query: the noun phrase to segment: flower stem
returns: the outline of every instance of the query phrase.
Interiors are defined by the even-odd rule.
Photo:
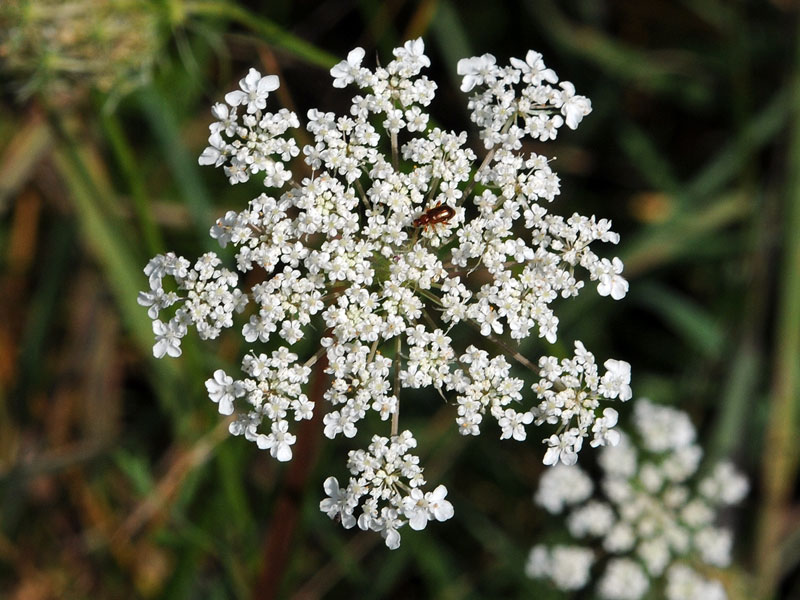
[[[328,364],[326,357],[315,366],[312,385],[309,394],[316,407],[313,418],[302,422],[298,431],[297,443],[294,449],[294,457],[287,470],[283,484],[273,510],[273,516],[264,540],[260,570],[252,597],[257,600],[269,600],[279,597],[280,585],[286,575],[288,565],[291,555],[291,542],[300,524],[301,508],[304,504],[308,479],[317,461],[321,434],[323,400],[328,381],[325,371]]]
[[[538,375],[539,371],[537,366],[518,351],[514,349],[501,339],[490,333],[483,336],[501,347],[513,358],[518,362]],[[440,299],[424,290],[419,289],[418,292],[436,304],[442,306]],[[481,327],[471,319],[464,319],[464,322],[480,333]]]
[[[538,366],[532,362],[519,352],[510,346],[504,341],[490,332],[489,334],[483,336],[501,347],[513,358],[518,362],[538,375],[539,371]],[[481,330],[480,326],[470,319],[466,319],[463,321],[472,327],[477,331],[480,332]]]
[[[314,365],[318,360],[327,350],[325,347],[321,347],[317,352],[304,363],[303,367],[310,367]]]
[[[396,399],[394,413],[393,411],[391,422],[391,437],[398,435],[399,423],[400,382],[400,365],[402,345],[402,341],[401,336],[397,335],[395,342],[394,373],[394,388]]]
[[[374,341],[371,347],[369,355],[367,361],[368,363],[372,363],[380,342],[380,337]]]
[[[398,171],[399,167],[399,157],[398,138],[396,132],[392,131],[391,134],[391,144],[392,164],[395,171]]]
[[[463,203],[473,190],[477,182],[476,179],[478,173],[491,162],[496,152],[497,146],[495,146],[489,151],[480,165],[474,172],[470,181],[464,191],[459,203],[459,205]],[[516,118],[516,112],[506,123],[501,131],[501,134],[505,134],[513,123]]]
[[[357,190],[362,201],[362,202],[367,210],[371,210],[371,206],[365,192],[363,187],[359,179],[356,179],[354,183]]]

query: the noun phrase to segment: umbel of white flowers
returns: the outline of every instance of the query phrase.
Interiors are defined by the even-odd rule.
[[[278,79],[252,70],[214,107],[209,142],[199,163],[223,168],[232,185],[259,176],[268,189],[240,212],[228,211],[210,230],[221,246],[236,246],[235,271],[224,267],[215,253],[206,253],[194,264],[171,253],[154,257],[145,269],[151,288],[138,296],[153,320],[155,357],[181,355],[180,341],[191,325],[206,340],[233,325],[235,312],[247,312],[241,333],[252,349],[241,362],[244,375],[236,378],[219,369],[205,384],[220,413],[235,416],[230,433],[246,437],[281,461],[290,460],[295,439],[288,425],[324,409],[324,435],[352,438],[370,410],[387,422],[389,437],[374,436],[368,449],[350,452],[348,485],[327,478],[321,509],[345,526],[380,531],[390,548],[397,548],[404,523],[417,530],[454,514],[443,485],[423,494],[423,469],[410,451],[417,443],[412,433],[398,428],[401,389],[432,388],[455,404],[460,433],[477,436],[489,416],[498,423],[501,438],[525,440],[530,423],[550,425],[545,463],[574,463],[586,436],[594,447],[615,441],[616,412],[608,407],[598,416],[602,399],[630,399],[630,366],[622,361],[606,360],[603,373],[579,341],[573,359],[541,358],[538,367],[511,347],[534,333],[555,343],[559,322],[550,305],[558,296],[575,297],[589,279],[601,295],[622,299],[628,288],[619,259],[599,258],[591,249],[592,241],[619,242],[608,220],[574,214],[566,218],[548,211],[559,190],[559,180],[544,156],[523,151],[523,139],[552,140],[564,124],[574,129],[592,106],[569,82],[560,82],[535,51],[502,67],[488,54],[459,61],[458,68],[486,153],[481,163],[467,144],[467,134],[431,127],[427,111],[437,86],[420,72],[431,63],[419,38],[395,50],[392,62],[372,70],[362,65],[365,50],[357,48],[331,70],[334,87],[357,86],[349,116],[309,109],[305,126],[314,141],[301,150],[312,176],[295,180],[288,162],[301,151],[288,132],[301,124],[290,110],[266,111],[269,93],[279,87]],[[533,394],[523,394],[527,381],[512,374],[511,363],[474,345],[459,349],[449,334],[454,327],[473,327],[485,339],[534,372]],[[332,381],[324,395],[325,406],[316,406],[305,394],[312,366],[324,352]],[[289,348],[306,336],[319,336],[319,352],[303,359]],[[258,280],[249,290],[240,290],[238,271]],[[267,354],[263,345],[279,338],[287,345]]]
[[[748,481],[727,462],[716,463],[699,482],[695,476],[703,452],[695,442],[696,430],[685,413],[641,399],[634,406],[635,438],[622,436],[620,444],[601,450],[599,461],[603,474],[602,487],[606,500],[591,499],[594,487],[588,475],[577,466],[560,465],[546,472],[541,479],[534,501],[551,513],[558,514],[568,509],[567,528],[574,538],[582,540],[585,545],[537,545],[531,550],[526,570],[530,577],[549,579],[559,589],[570,592],[587,586],[590,568],[604,555],[609,557],[596,589],[603,600],[640,600],[652,587],[660,591],[652,596],[669,600],[723,600],[727,597],[720,582],[707,579],[689,565],[703,563],[716,567],[729,566],[732,541],[731,532],[714,525],[717,508],[740,502],[748,491]],[[599,553],[592,546],[603,548]]]

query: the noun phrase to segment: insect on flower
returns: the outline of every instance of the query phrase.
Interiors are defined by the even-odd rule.
[[[424,228],[430,226],[434,226],[438,224],[446,224],[455,214],[455,210],[451,207],[438,204],[436,206],[429,209],[412,222],[415,228]]]

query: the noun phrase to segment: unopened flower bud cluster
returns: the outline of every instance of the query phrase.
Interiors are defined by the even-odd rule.
[[[590,579],[590,568],[608,556],[595,591],[599,597],[608,600],[638,600],[656,588],[666,600],[722,600],[727,597],[721,583],[704,577],[692,566],[704,564],[718,569],[730,565],[732,538],[731,532],[715,525],[717,511],[722,507],[739,503],[748,491],[748,481],[727,462],[718,463],[702,478],[695,477],[703,452],[695,440],[696,432],[686,413],[642,399],[636,402],[634,413],[636,437],[632,439],[622,434],[619,445],[604,447],[598,457],[603,476],[601,485],[605,500],[593,499],[594,486],[588,475],[577,466],[559,465],[547,471],[541,479],[534,501],[552,514],[568,513],[566,523],[571,536],[584,545],[537,545],[531,551],[526,569],[528,576],[548,579],[560,590],[571,591],[585,587]]]
[[[592,435],[592,446],[615,442],[616,413],[608,408],[600,417],[601,401],[629,399],[630,368],[621,361],[607,361],[601,374],[582,344],[576,345],[577,357],[560,363],[548,357],[529,381],[514,373],[509,359],[480,348],[484,339],[507,347],[509,357],[530,368],[532,363],[507,346],[534,334],[555,343],[559,322],[550,305],[557,297],[575,297],[589,280],[601,295],[619,299],[628,291],[620,260],[596,256],[591,243],[619,241],[606,218],[553,215],[548,208],[560,189],[547,157],[522,150],[522,139],[552,140],[564,124],[574,129],[592,106],[567,82],[560,82],[535,51],[502,67],[489,55],[459,61],[472,121],[479,127],[486,152],[480,164],[465,132],[445,131],[431,124],[428,111],[438,86],[420,72],[431,64],[419,38],[395,49],[391,63],[371,69],[363,65],[365,50],[357,48],[331,70],[334,88],[357,87],[348,116],[311,108],[303,125],[314,141],[301,149],[289,135],[301,122],[290,110],[267,111],[268,97],[279,85],[277,77],[251,70],[214,108],[209,141],[199,163],[222,167],[232,185],[258,176],[268,189],[240,212],[228,211],[210,230],[221,246],[235,247],[235,272],[224,268],[213,253],[194,264],[172,254],[156,256],[146,268],[151,288],[138,297],[154,320],[155,356],[179,356],[182,337],[194,326],[202,338],[214,338],[243,311],[241,333],[252,349],[242,362],[243,378],[216,371],[205,385],[221,413],[236,415],[230,432],[249,438],[281,461],[290,460],[295,439],[290,424],[322,410],[325,436],[352,438],[369,413],[386,422],[388,437],[375,436],[369,450],[350,453],[348,485],[328,478],[322,509],[345,525],[380,531],[390,548],[399,544],[398,530],[407,522],[415,529],[453,514],[443,485],[424,493],[421,466],[408,451],[417,444],[412,433],[398,428],[401,389],[430,389],[433,402],[451,401],[461,434],[478,435],[491,417],[501,437],[522,441],[533,422],[560,432],[549,439],[546,463],[574,462],[583,439]],[[324,354],[330,381],[321,407],[305,396],[312,365]],[[308,335],[319,339],[319,353],[302,358],[290,348]],[[474,330],[472,346],[459,347],[450,334],[456,326]],[[289,161],[301,156],[312,173],[303,179],[293,175]],[[257,283],[241,291],[240,274]],[[282,346],[266,355],[264,344]]]

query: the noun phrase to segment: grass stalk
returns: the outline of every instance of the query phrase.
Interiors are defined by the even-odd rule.
[[[774,358],[769,413],[762,454],[762,483],[763,505],[760,519],[757,543],[757,580],[758,598],[771,598],[776,591],[781,569],[781,547],[798,464],[796,423],[800,384],[800,236],[796,234],[800,229],[800,43],[796,49],[793,85],[794,109],[787,171],[790,175],[785,197],[783,252],[776,324]]]

